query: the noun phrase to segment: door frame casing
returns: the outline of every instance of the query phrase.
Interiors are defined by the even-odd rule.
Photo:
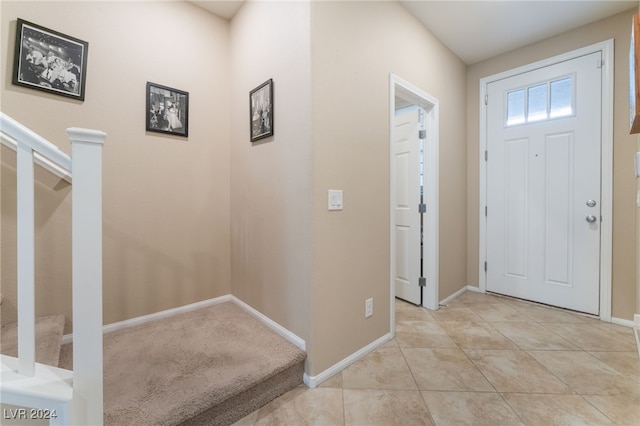
[[[487,117],[485,99],[487,92],[487,85],[496,81],[596,52],[602,52],[602,99],[601,118],[602,122],[601,133],[601,220],[600,235],[601,240],[600,251],[600,320],[611,322],[611,308],[612,242],[613,164],[613,91],[614,77],[613,73],[614,55],[614,40],[610,39],[605,41],[574,50],[539,61],[480,79],[479,98],[479,109],[480,115],[479,134],[479,259],[478,270],[480,291],[484,293],[487,285],[484,267],[487,255],[486,251],[487,237],[487,219],[485,215],[485,208],[487,201],[487,164],[485,160],[485,152],[487,148]]]
[[[408,101],[424,109],[426,134],[424,153],[424,201],[427,207],[424,223],[424,258],[426,285],[423,289],[423,306],[428,309],[437,310],[439,303],[438,299],[439,281],[438,277],[439,253],[439,238],[438,234],[439,218],[438,200],[439,194],[439,147],[439,101],[435,98],[407,81],[390,72],[389,78],[390,96],[389,116],[390,130],[389,148],[390,156],[390,298],[391,305],[390,326],[391,335],[395,334],[395,287],[394,283],[395,269],[395,212],[391,200],[394,200],[396,180],[393,151],[393,142],[395,138],[395,110],[396,96]]]

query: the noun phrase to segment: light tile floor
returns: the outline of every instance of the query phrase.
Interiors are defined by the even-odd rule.
[[[342,371],[315,389],[300,386],[239,421],[236,426],[253,425],[385,425],[619,425],[640,426],[640,361],[633,330],[569,312],[508,298],[470,292],[466,292],[434,313],[396,299],[396,335],[394,339]]]

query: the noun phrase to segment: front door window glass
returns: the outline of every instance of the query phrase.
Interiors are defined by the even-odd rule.
[[[507,119],[507,125],[521,124],[525,122],[525,93],[524,89],[513,91],[508,93],[507,98],[507,110],[508,114]]]
[[[558,79],[551,80],[541,83],[507,92],[506,107],[506,125],[511,126],[571,116],[575,113],[574,103],[575,99],[574,93],[575,89],[574,76],[569,76]]]
[[[528,99],[527,122],[541,121],[547,119],[547,84],[543,84],[528,88]]]
[[[554,118],[570,116],[573,114],[572,101],[572,77],[569,77],[550,82],[550,118]]]

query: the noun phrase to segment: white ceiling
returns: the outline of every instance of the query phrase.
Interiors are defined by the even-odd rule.
[[[444,44],[469,65],[538,41],[577,27],[605,18],[639,5],[639,0],[505,0],[497,1],[475,0],[468,1],[450,0],[401,0],[400,3],[415,16]],[[226,19],[231,19],[243,4],[244,0],[220,0],[218,1],[193,1],[191,2]]]
[[[244,0],[218,0],[214,1],[188,1],[223,18],[230,20],[236,13],[244,3]]]
[[[537,0],[483,1],[400,1],[411,12],[444,44],[469,65],[544,39],[638,6],[638,0],[624,1],[602,0],[574,0],[570,1],[548,0]]]

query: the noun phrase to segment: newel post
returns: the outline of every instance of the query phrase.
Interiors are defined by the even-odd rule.
[[[102,147],[107,134],[100,131],[70,127],[67,131],[72,147],[72,281],[73,331],[73,355],[74,387],[72,423],[77,424],[103,425],[103,354],[102,279]]]

